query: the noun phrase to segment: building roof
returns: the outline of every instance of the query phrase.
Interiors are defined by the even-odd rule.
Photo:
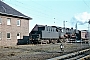
[[[45,26],[54,28],[58,27],[56,28],[60,28],[62,27],[52,26],[42,25],[36,24],[32,30],[30,31],[38,31],[38,27],[45,27]]]
[[[21,13],[8,5],[0,0],[0,15],[13,16],[14,17],[23,18],[28,20],[33,19]]]
[[[38,31],[38,27],[44,27],[44,25],[42,25],[36,24],[32,30],[33,31]]]

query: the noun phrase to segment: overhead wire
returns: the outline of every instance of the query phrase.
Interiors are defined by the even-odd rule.
[[[89,5],[83,0],[83,1],[88,8],[90,9]]]
[[[44,11],[50,10],[50,11],[54,9],[50,8],[47,7],[47,6],[37,3],[34,2],[35,4],[41,6]],[[59,13],[55,12],[56,14],[55,15],[60,13],[62,14],[64,13],[59,12],[57,12]],[[16,0],[18,2],[22,4],[25,4],[23,3]],[[45,9],[43,9],[44,7]],[[27,3],[27,5],[28,5],[28,4]],[[38,8],[37,7],[37,9],[38,9]],[[47,8],[48,9],[46,9],[46,8]],[[66,14],[64,14],[64,15],[65,15]]]
[[[32,9],[32,7],[29,8],[28,7],[24,7],[25,6],[17,5],[17,4],[11,3],[9,2],[11,4],[15,6],[19,6],[25,9],[25,10],[28,10],[29,12],[28,12],[28,15],[29,13],[34,15],[34,16],[37,16],[41,18],[44,18],[47,17],[47,18],[52,18],[48,16],[48,14],[43,13],[35,9],[35,10]],[[38,14],[41,14],[46,16],[39,16],[40,15],[34,14],[34,13],[30,13],[30,10],[32,10],[34,12],[38,13]],[[20,3],[20,2],[19,2]],[[22,3],[23,4],[23,3]],[[31,8],[31,9],[30,8]]]
[[[30,6],[28,4],[25,4],[26,5],[29,6],[28,8],[30,7],[31,8],[35,10],[35,12],[40,13],[38,14],[46,15],[43,17],[48,16],[46,17],[51,17],[51,16],[48,11],[48,14],[44,12],[42,12],[43,8],[41,11],[39,7],[35,7],[34,9],[34,6]],[[24,4],[25,3],[20,2],[16,0],[16,2],[20,3],[24,5]],[[46,10],[45,9],[45,11],[46,11]]]
[[[60,12],[58,12],[54,10],[54,12],[50,13],[54,9],[50,8],[42,4],[36,2],[34,2],[35,3],[35,5],[38,5],[42,7],[42,10],[40,10],[40,7],[36,7],[34,8],[38,13],[45,15],[44,17],[46,16],[52,19],[52,20],[55,20],[54,23],[56,20],[59,20],[59,18],[56,17],[59,16],[59,14],[67,15]],[[21,2],[20,1],[15,0],[17,2],[24,5],[24,3]],[[34,6],[30,6],[28,4],[25,4],[26,5],[29,6],[30,8],[33,8]],[[45,12],[47,11],[48,12],[48,14],[46,13]],[[61,17],[62,15],[60,15]],[[42,11],[45,11],[45,12]],[[46,9],[46,8],[48,8]],[[33,2],[33,1],[32,1]],[[35,8],[36,8],[36,9]],[[48,9],[48,10],[47,9]],[[64,16],[63,16],[64,17]],[[54,19],[55,18],[55,19]]]
[[[25,3],[15,0],[16,3],[11,3],[9,2],[11,4],[15,6],[20,6],[21,9],[21,7],[24,8],[26,11],[28,11],[28,12],[24,12],[32,16],[38,17],[40,20],[41,18],[50,18],[51,20],[55,20],[52,22],[57,23],[55,22],[56,20],[59,19],[54,16],[59,16],[60,13],[64,15],[66,15],[60,12],[53,12],[53,13],[56,13],[52,15],[52,13],[49,13],[50,11],[54,10],[52,8],[49,8],[47,6],[38,3],[40,3],[34,2],[35,4],[38,5],[42,7],[42,10],[39,9],[40,7],[36,7],[34,8],[34,6],[28,4],[25,4]],[[38,13],[38,14],[32,13],[30,11]],[[44,12],[44,11],[47,11],[48,12],[48,14]],[[16,4],[19,3],[19,5]],[[10,0],[11,2],[12,0]],[[39,16],[39,14],[41,15]],[[29,7],[31,7],[29,8]],[[47,9],[49,9],[47,10]],[[21,4],[21,5],[20,5]],[[47,8],[47,9],[46,8]],[[42,10],[43,10],[43,11]],[[61,15],[62,16],[62,15]],[[54,19],[55,18],[55,19]]]

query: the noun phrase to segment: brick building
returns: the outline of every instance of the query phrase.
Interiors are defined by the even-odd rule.
[[[29,34],[29,20],[33,19],[19,12],[13,8],[6,4],[0,0],[0,46],[5,46],[16,45],[18,41],[18,39],[23,39],[23,36],[28,36]]]

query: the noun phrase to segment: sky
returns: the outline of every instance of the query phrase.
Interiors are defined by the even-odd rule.
[[[71,28],[72,26],[74,29],[77,22],[77,29],[80,30],[86,30],[88,29],[88,25],[87,21],[88,22],[90,18],[90,0],[3,0],[3,2],[5,2],[7,4],[20,12],[21,12],[26,15],[34,19],[30,20],[29,21],[29,32],[33,29],[36,24],[42,25],[55,26],[64,27],[64,25],[63,21],[67,21],[65,23],[65,27]]]

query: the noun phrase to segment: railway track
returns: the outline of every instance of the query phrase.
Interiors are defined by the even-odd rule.
[[[89,48],[75,52],[67,54],[57,57],[49,59],[46,60],[88,60],[89,59],[90,60],[90,48]]]

